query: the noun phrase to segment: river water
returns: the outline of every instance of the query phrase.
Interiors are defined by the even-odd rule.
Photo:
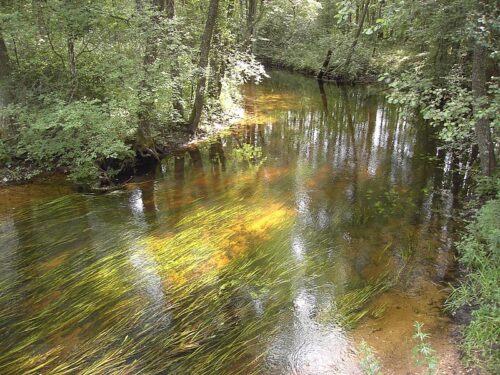
[[[146,176],[128,184],[126,189],[103,195],[77,193],[59,179],[0,190],[0,374],[48,373],[53,374],[361,374],[357,350],[363,340],[375,349],[386,373],[414,373],[411,354],[414,321],[421,321],[444,362],[443,372],[456,373],[456,352],[449,338],[451,323],[440,311],[454,270],[452,239],[456,191],[451,156],[438,150],[431,129],[415,121],[406,121],[400,110],[387,102],[382,86],[347,87],[328,85],[320,88],[314,80],[274,70],[262,84],[243,86],[245,117],[232,133],[207,141],[165,161],[154,176]]]

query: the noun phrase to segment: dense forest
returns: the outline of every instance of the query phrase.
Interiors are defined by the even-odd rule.
[[[62,173],[74,183],[101,189],[119,187],[134,176],[149,171],[190,142],[219,134],[234,125],[241,116],[242,96],[240,86],[265,80],[271,67],[297,72],[317,79],[320,93],[330,81],[340,86],[374,85],[386,95],[388,102],[400,107],[402,117],[422,121],[435,132],[441,149],[449,150],[460,165],[466,165],[473,177],[473,188],[463,194],[465,215],[470,222],[457,245],[463,282],[455,286],[446,305],[447,311],[467,314],[468,323],[461,331],[460,341],[466,363],[493,374],[500,367],[500,297],[497,289],[500,284],[499,180],[496,156],[500,141],[500,8],[497,0],[65,0],[1,0],[0,8],[0,183],[8,185],[28,181],[41,174]]]
[[[21,178],[45,169],[63,168],[76,180],[100,179],[107,181],[141,163],[160,159],[183,132],[195,134],[203,123],[210,127],[224,122],[238,96],[236,87],[244,81],[261,78],[264,73],[262,63],[281,66],[315,75],[321,80],[348,82],[379,80],[386,82],[392,89],[392,100],[420,112],[434,125],[442,127],[442,134],[447,143],[462,150],[477,142],[483,173],[491,176],[495,163],[491,129],[497,125],[498,95],[498,4],[494,1],[315,1],[311,0],[237,1],[64,1],[2,2],[0,49],[2,88],[2,128],[0,160],[11,167],[12,178]]]

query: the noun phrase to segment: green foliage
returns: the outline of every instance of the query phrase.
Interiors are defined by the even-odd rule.
[[[498,83],[498,79],[494,78],[489,86],[489,92],[488,100],[483,103],[480,111],[473,112],[474,99],[470,87],[470,79],[465,77],[461,68],[455,67],[443,80],[444,84],[440,86],[435,85],[430,78],[424,76],[422,65],[417,65],[411,69],[402,72],[388,84],[391,89],[388,98],[389,102],[400,105],[406,110],[406,115],[411,116],[415,113],[419,113],[428,121],[430,125],[439,129],[439,136],[445,146],[458,151],[470,150],[471,145],[475,143],[474,125],[478,118],[486,117],[490,120],[493,137],[498,137],[498,131],[500,124],[497,114],[500,110],[500,91]],[[382,81],[389,80],[390,74],[384,74],[378,79]]]
[[[260,166],[265,160],[262,156],[262,147],[258,146],[255,146],[245,143],[238,148],[234,149],[234,155],[237,160],[244,161],[248,162],[248,163]]]
[[[418,368],[424,366],[427,374],[430,375],[434,375],[438,374],[439,364],[439,358],[436,356],[435,351],[428,342],[430,335],[423,331],[423,324],[419,322],[414,323],[415,331],[413,338],[416,342],[415,346],[412,350],[414,361],[414,365]],[[365,375],[382,375],[380,362],[373,350],[365,341],[362,341],[359,348],[360,356],[360,363],[362,370]]]
[[[399,213],[400,213],[404,210],[408,210],[408,208],[413,206],[414,204],[408,196],[405,196],[392,187],[390,190],[385,191],[377,193],[369,189],[366,194],[367,204],[367,208],[373,207],[374,214],[378,217],[383,217],[387,218]]]
[[[475,176],[475,185],[474,189],[475,193],[479,195],[479,197],[484,198],[493,198],[500,193],[500,178],[497,176]]]
[[[135,130],[134,122],[126,108],[114,107],[113,103],[105,106],[97,100],[87,101],[83,100],[66,103],[56,99],[46,98],[43,107],[35,111],[30,108],[17,107],[9,109],[18,115],[17,122],[20,127],[16,153],[16,157],[25,159],[44,169],[51,169],[54,165],[68,170],[72,178],[79,181],[91,178],[99,174],[99,165],[108,159],[118,159],[122,160],[133,156],[132,152],[126,141],[132,137]],[[103,172],[112,173],[111,169]]]
[[[323,35],[318,29],[310,27],[317,20],[319,8],[316,1],[308,2],[310,6],[304,6],[301,3],[296,5],[284,0],[280,0],[271,2],[259,29],[259,38],[256,42],[256,51],[258,56],[266,60],[270,60],[275,64],[292,68],[296,70],[315,71],[321,63],[324,48],[328,45],[328,38]],[[317,6],[311,6],[313,2]]]
[[[403,108],[413,110],[417,108],[421,105],[421,97],[431,89],[431,82],[423,77],[421,64],[419,64],[411,69],[405,70],[400,73],[396,80],[391,74],[387,73],[384,74],[379,77],[379,81],[382,82],[390,80],[389,86],[391,89],[388,98],[389,103],[401,105]]]
[[[263,59],[277,65],[313,74],[317,73],[322,65],[328,49],[333,48],[332,60],[330,66],[330,75],[340,80],[355,81],[372,72],[372,56],[373,50],[370,45],[374,36],[363,35],[349,65],[344,64],[348,55],[355,32],[355,25],[350,24],[348,31],[345,24],[356,8],[351,1],[343,1],[338,4],[333,1],[318,1],[308,0],[294,1],[276,0],[269,3],[267,12],[259,29],[260,38],[256,42],[255,50],[257,55]],[[327,17],[331,9],[332,17]]]
[[[498,78],[488,76],[489,84],[488,95],[476,103],[471,90],[471,79],[473,48],[475,41],[479,41],[487,48],[492,63],[498,63],[498,17],[492,16],[499,13],[492,1],[481,2],[483,9],[478,9],[476,2],[469,1],[447,0],[439,3],[398,1],[390,1],[384,8],[380,23],[386,42],[385,46],[392,46],[398,51],[389,50],[391,58],[381,64],[379,69],[385,72],[379,80],[389,83],[391,90],[389,100],[406,108],[408,116],[419,112],[433,126],[439,128],[439,135],[445,146],[461,151],[469,150],[475,142],[474,125],[479,118],[489,118],[494,137],[498,137],[498,114],[499,108]]]
[[[440,127],[440,138],[448,145],[456,149],[468,146],[473,138],[474,126],[472,112],[473,99],[471,91],[465,85],[465,79],[461,73],[452,72],[445,80],[446,83],[444,87],[435,87],[425,92],[421,102],[425,103],[422,112],[424,119],[429,120],[431,126]]]
[[[9,148],[5,142],[0,139],[0,165],[4,165],[9,162],[11,161],[11,152]]]
[[[377,200],[374,204],[375,208],[380,215],[389,215],[393,214],[398,207],[401,207],[400,197],[398,193],[393,189],[390,190],[383,193],[383,200]]]
[[[487,98],[484,98],[480,106],[481,110],[476,114],[475,113],[476,118],[488,118],[493,132],[493,136],[497,136],[500,131],[500,116],[497,115],[500,111],[500,77],[492,77],[491,81],[488,87],[488,94]]]
[[[500,215],[500,200],[498,196],[485,204],[479,211],[475,220],[470,224],[457,245],[462,266],[469,272],[459,287],[454,288],[447,302],[447,309],[454,311],[464,308],[472,309],[471,318],[471,323],[464,328],[462,347],[466,355],[465,359],[467,364],[472,365],[494,372],[500,365],[499,339],[500,335],[500,295],[498,291],[498,285],[500,285],[500,223],[498,219]],[[499,179],[497,178],[494,186],[498,187]],[[491,179],[487,184],[492,184]]]
[[[367,375],[381,375],[381,366],[378,359],[375,354],[372,348],[364,341],[362,341],[359,349],[361,358],[360,364],[364,374]]]
[[[203,72],[198,69],[200,43],[207,15],[205,6],[191,2],[175,3],[176,14],[175,18],[154,1],[117,0],[81,1],[55,0],[24,2],[15,0],[0,5],[0,37],[6,45],[10,69],[11,94],[10,105],[1,111],[12,120],[12,124],[1,138],[0,161],[14,160],[18,163],[28,163],[43,169],[62,168],[70,173],[72,179],[94,181],[101,175],[108,179],[118,172],[121,166],[143,148],[161,150],[170,146],[174,133],[187,124],[193,101],[193,92],[200,74],[206,74],[208,90],[204,102],[203,120],[207,122],[216,116],[218,123],[226,121],[239,99],[238,85],[250,79],[258,80],[265,74],[261,65],[237,38],[240,29],[231,23],[238,16],[228,17],[228,4],[221,1],[221,9],[210,55],[210,68]],[[9,148],[4,147],[4,139],[9,139]]]
[[[415,321],[415,335],[414,333],[413,338],[417,343],[413,350],[413,354],[416,367],[425,366],[426,368],[426,373],[429,375],[433,375],[437,374],[438,370],[439,362],[439,358],[435,355],[435,351],[428,342],[430,335],[422,330],[423,324]]]

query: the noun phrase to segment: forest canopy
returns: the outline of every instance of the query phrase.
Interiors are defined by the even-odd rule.
[[[314,75],[320,80],[334,80],[339,82],[380,81],[390,86],[390,101],[400,104],[413,114],[420,114],[440,130],[442,138],[449,147],[471,153],[479,152],[483,174],[491,175],[495,168],[494,147],[498,129],[499,90],[498,73],[499,59],[498,38],[500,26],[498,4],[490,0],[451,0],[429,1],[387,0],[106,0],[93,1],[49,0],[21,1],[3,0],[0,11],[0,64],[2,119],[0,138],[0,160],[7,174],[6,180],[26,178],[45,170],[63,169],[76,181],[99,180],[107,184],[135,171],[139,166],[153,164],[167,154],[174,144],[200,131],[200,123],[205,131],[228,121],[229,114],[240,99],[238,86],[249,80],[258,80],[265,74],[263,65],[278,66]]]

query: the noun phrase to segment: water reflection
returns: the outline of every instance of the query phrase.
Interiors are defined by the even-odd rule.
[[[403,316],[392,310],[394,293],[401,299],[412,297],[418,289],[425,314],[428,298],[438,299],[443,295],[441,282],[447,279],[453,267],[450,236],[455,223],[451,220],[458,186],[462,183],[454,173],[455,158],[438,152],[427,127],[404,119],[396,106],[389,105],[377,87],[317,86],[316,81],[273,71],[271,80],[244,88],[246,117],[231,135],[188,148],[165,161],[163,178],[149,176],[128,186],[127,190],[102,196],[66,195],[54,200],[41,198],[3,214],[0,223],[0,338],[4,344],[0,352],[0,373],[25,373],[36,368],[49,373],[77,372],[90,368],[97,374],[109,370],[134,373],[247,374],[255,373],[286,374],[359,373],[353,339],[371,324],[393,324],[380,316],[411,322],[412,311]]]

